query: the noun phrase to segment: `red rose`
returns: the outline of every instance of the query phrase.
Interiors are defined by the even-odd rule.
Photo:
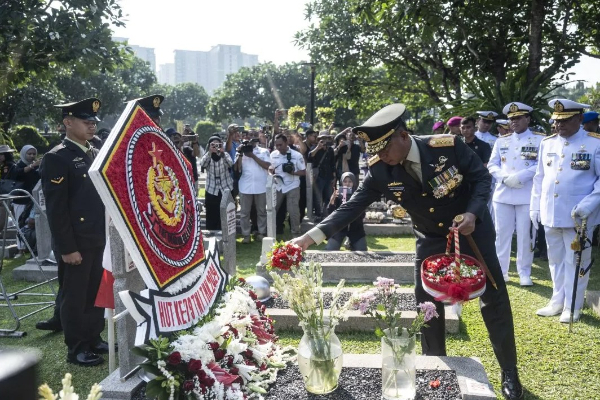
[[[232,367],[229,372],[234,375],[238,375],[239,373],[239,368],[235,367]]]
[[[245,282],[247,281],[243,278],[242,277],[238,278],[238,281],[243,284],[247,283]]]
[[[189,392],[193,390],[194,388],[194,382],[190,380],[186,380],[185,382],[184,380],[183,387],[184,391]]]
[[[251,358],[252,358],[253,354],[252,350],[249,349],[245,350],[245,351],[241,353],[244,357]]]
[[[259,369],[261,370],[259,371],[263,371],[267,370],[267,366],[264,362],[263,365],[262,363]]]
[[[181,354],[178,352],[174,352],[170,354],[167,359],[167,363],[172,365],[176,365],[180,364],[181,360]]]
[[[200,371],[202,367],[202,363],[200,360],[192,359],[191,359],[188,364],[188,371],[193,372],[191,373],[196,373]]]
[[[216,360],[218,361],[222,360],[225,356],[226,355],[226,351],[222,349],[217,349],[219,350],[214,351],[214,355]]]
[[[250,290],[248,292],[250,297],[251,297],[252,300],[257,300],[257,296],[254,291]]]
[[[209,342],[210,349],[213,351],[217,350],[220,347],[218,343],[216,342],[211,342],[210,344]]]

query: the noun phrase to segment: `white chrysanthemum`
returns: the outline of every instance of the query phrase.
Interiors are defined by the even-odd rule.
[[[227,347],[227,352],[230,354],[234,356],[234,362],[240,362],[243,357],[239,354],[245,351],[248,347],[247,343],[242,342],[238,339],[235,339],[231,341]]]
[[[204,364],[214,360],[214,353],[209,348],[206,342],[193,335],[183,335],[173,342],[172,343],[174,350],[179,352],[183,360],[187,362],[191,359],[199,359]]]

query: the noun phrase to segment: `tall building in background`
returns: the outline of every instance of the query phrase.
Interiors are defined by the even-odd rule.
[[[127,44],[127,47],[131,48],[134,54],[139,58],[147,62],[149,65],[153,73],[156,75],[156,60],[154,48],[145,47],[129,44]],[[128,39],[119,37],[113,37],[113,41],[122,43],[128,41]]]
[[[175,67],[175,63],[168,63],[159,65],[157,79],[159,84],[175,85],[176,80]]]
[[[213,47],[208,52],[200,51],[174,50],[175,68],[175,84],[190,82],[197,83],[204,87],[206,91],[210,94],[222,84],[225,80],[227,75],[238,71],[243,67],[251,67],[258,64],[258,56],[242,53],[240,46],[230,45],[218,45]]]

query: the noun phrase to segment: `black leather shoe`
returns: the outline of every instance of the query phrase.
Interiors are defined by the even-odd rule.
[[[524,398],[524,394],[523,389],[518,377],[518,373],[516,368],[511,370],[502,370],[501,376],[502,386],[502,393],[505,399],[510,400],[520,400]]]
[[[67,357],[67,362],[78,365],[83,366],[95,366],[100,364],[104,362],[104,359],[100,356],[90,351],[84,351],[73,355],[69,354]]]
[[[97,354],[108,354],[109,352],[109,346],[107,342],[106,341],[102,341],[97,344],[92,346],[91,351]],[[115,344],[115,351],[117,351],[119,346]]]
[[[62,331],[62,327],[60,321],[54,318],[51,318],[45,321],[41,321],[36,323],[36,329],[41,330],[47,330],[57,332]]]

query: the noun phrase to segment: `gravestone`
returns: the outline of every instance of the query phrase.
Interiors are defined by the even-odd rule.
[[[312,167],[312,163],[306,163],[306,177],[305,181],[306,187],[306,206],[307,210],[306,213],[306,217],[309,222],[314,222],[313,211],[313,185],[314,183],[313,178]]]
[[[277,214],[276,205],[276,186],[274,180],[274,175],[269,174],[267,178],[266,195],[267,226],[267,236],[272,238],[276,238],[276,212]]]
[[[45,198],[41,186],[41,181],[39,181],[34,188],[32,194],[35,200],[40,206],[42,213],[37,212],[35,218],[35,224],[38,259],[40,260],[44,260],[48,259],[52,250],[51,244],[52,238],[47,218],[45,214],[46,212],[46,207]]]
[[[223,269],[232,276],[236,274],[236,205],[230,191],[227,188],[223,194],[220,206],[221,225],[222,229],[223,253],[224,260]]]

